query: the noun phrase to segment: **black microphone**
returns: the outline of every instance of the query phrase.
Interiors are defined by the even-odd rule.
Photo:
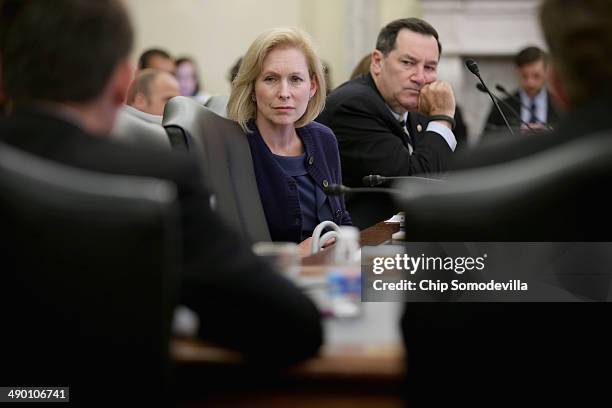
[[[360,193],[374,193],[397,194],[402,194],[402,191],[400,190],[388,188],[352,188],[345,186],[341,184],[330,184],[326,187],[324,187],[324,192],[329,195],[342,195]]]
[[[513,117],[519,121],[529,129],[534,130],[528,123],[523,120],[518,112],[510,104],[503,100],[493,93],[492,93],[494,97],[497,101],[505,106],[512,115]],[[477,83],[476,86],[478,90],[484,93],[488,92],[487,91],[481,83]]]
[[[473,74],[478,78],[488,94],[497,110],[500,114],[512,136],[514,136],[514,133],[507,119],[496,100],[486,85],[480,74],[478,66],[476,62],[471,59],[466,59],[465,65],[469,71]]]
[[[521,99],[518,98],[507,91],[505,87],[504,87],[500,84],[496,84],[496,89],[501,92],[507,97],[511,99],[518,104],[523,108],[524,108],[528,111],[533,114],[532,108],[524,104]],[[552,129],[549,124],[540,120],[536,117],[537,122],[545,126],[550,130],[552,130]]]
[[[367,175],[362,178],[363,184],[369,187],[373,187],[382,184],[387,181],[396,180],[408,179],[413,180],[421,180],[427,182],[441,182],[442,180],[430,178],[414,176],[393,176],[389,177],[378,175]]]

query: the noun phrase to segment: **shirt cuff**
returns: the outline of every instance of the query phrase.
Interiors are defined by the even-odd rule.
[[[437,133],[443,137],[453,152],[454,152],[457,144],[456,138],[451,129],[439,123],[433,122],[429,122],[427,127],[427,131],[431,131]]]

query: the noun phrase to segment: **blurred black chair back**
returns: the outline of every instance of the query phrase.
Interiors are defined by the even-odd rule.
[[[345,197],[347,210],[349,211],[353,225],[362,230],[390,218],[395,214],[402,210],[394,203],[391,194],[379,193],[359,193]]]
[[[397,183],[396,187],[404,191],[403,195],[397,197],[400,205],[405,209],[407,235],[410,240],[429,241],[608,241],[612,224],[612,201],[606,191],[612,176],[612,134],[602,133],[579,139],[529,157],[499,165],[458,172],[450,175],[446,183],[416,186],[408,182]]]
[[[247,138],[238,124],[218,115],[189,98],[183,97],[176,97],[171,99],[165,107],[163,124],[169,136],[173,148],[191,151],[200,158],[204,169],[204,176],[208,186],[214,195],[214,207],[216,212],[231,226],[251,242],[270,241],[270,236],[255,177],[250,149]]]
[[[70,401],[84,406],[122,401],[158,401],[168,392],[169,368],[168,350],[171,316],[177,284],[180,241],[174,185],[160,180],[100,174],[74,169],[38,158],[4,145],[0,145],[0,211],[2,222],[0,249],[2,260],[0,307],[3,325],[0,352],[0,384],[21,386],[70,386]]]
[[[115,139],[133,146],[144,146],[168,150],[170,149],[170,142],[169,138],[161,124],[148,121],[136,115],[135,107],[125,106],[119,111],[113,128],[111,134]],[[154,117],[153,114],[148,116]]]
[[[407,349],[410,353],[406,393],[409,403],[417,405],[421,400],[441,404],[477,383],[483,393],[470,397],[469,403],[473,405],[480,399],[488,404],[503,394],[503,388],[511,381],[520,381],[521,389],[511,398],[532,396],[541,391],[542,378],[549,384],[563,384],[564,389],[584,395],[584,385],[575,386],[575,377],[567,377],[567,372],[581,372],[588,383],[598,376],[596,368],[610,359],[610,336],[605,324],[610,314],[610,303],[490,303],[407,303],[401,325]],[[538,242],[610,241],[612,222],[612,200],[607,192],[612,176],[612,133],[606,132],[578,139],[528,157],[499,165],[462,171],[449,175],[446,183],[417,186],[409,182],[397,183],[396,187],[405,193],[397,198],[406,215],[406,234],[409,241],[438,242],[497,242],[501,241]],[[557,263],[558,272],[567,273],[564,278],[577,278],[585,283],[578,292],[586,298],[601,300],[609,296],[610,282],[605,275],[598,278],[599,285],[590,285],[588,277],[588,262],[597,260],[586,258],[575,264]],[[440,387],[454,392],[436,394]],[[565,286],[576,294],[576,286]],[[541,393],[541,397],[550,398],[551,393]],[[451,337],[452,347],[447,346]],[[439,373],[444,371],[446,380]]]

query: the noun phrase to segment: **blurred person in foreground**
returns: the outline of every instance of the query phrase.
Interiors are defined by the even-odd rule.
[[[519,405],[529,400],[531,404],[552,406],[556,405],[597,406],[601,400],[609,399],[609,379],[612,360],[611,336],[607,322],[612,314],[611,303],[586,301],[577,303],[490,302],[486,303],[410,303],[406,306],[402,326],[407,351],[408,377],[406,384],[406,397],[412,406],[427,406],[447,404],[477,406]],[[550,150],[569,142],[598,133],[598,137],[610,139],[612,99],[612,3],[606,0],[544,0],[540,14],[541,25],[551,53],[551,69],[550,84],[565,112],[555,131],[533,137],[521,136],[502,145],[479,147],[464,154],[461,164],[467,168],[508,162],[514,172],[524,162],[518,159]],[[575,227],[555,236],[546,230],[529,230],[535,223],[529,217],[519,221],[525,231],[523,240],[531,243],[535,235],[553,241],[603,241],[610,236],[608,210],[596,200],[599,188],[604,195],[605,186],[589,182],[571,188],[568,193],[577,192],[574,202],[558,203],[566,211],[562,216],[578,220]],[[473,242],[474,236],[486,231],[469,231],[469,226],[447,231],[456,236],[462,233],[464,242]],[[573,272],[577,277],[588,272],[590,264],[602,261],[585,257]],[[498,226],[492,222],[490,235],[504,236],[508,218],[501,218]],[[571,256],[553,258],[544,268],[562,269]],[[498,207],[490,206],[490,212],[502,211],[504,199]],[[606,173],[598,172],[593,180],[602,180]],[[542,190],[551,192],[556,186],[544,185]],[[447,241],[442,230],[436,241]],[[566,165],[572,169],[571,159]]]
[[[171,181],[177,186],[181,215],[182,249],[182,274],[178,301],[195,311],[201,322],[199,336],[208,341],[238,350],[249,360],[268,365],[288,364],[307,357],[316,352],[322,341],[320,314],[314,305],[298,288],[271,269],[245,246],[239,236],[228,229],[210,209],[208,192],[203,187],[200,168],[189,156],[174,152],[151,150],[143,146],[132,148],[111,140],[108,136],[132,79],[132,69],[129,58],[133,40],[133,30],[129,17],[120,0],[98,0],[94,2],[79,0],[30,0],[23,2],[19,14],[7,21],[1,21],[2,83],[8,97],[14,102],[15,110],[10,117],[0,120],[0,141],[39,157],[73,167],[110,174],[152,177]],[[83,338],[82,347],[63,356],[65,364],[57,369],[58,376],[41,385],[92,381],[100,368],[90,365],[84,355],[87,342]],[[6,333],[6,336],[19,336],[19,333]],[[11,273],[10,265],[2,272]],[[52,330],[44,336],[54,336]],[[140,294],[134,293],[134,302]]]

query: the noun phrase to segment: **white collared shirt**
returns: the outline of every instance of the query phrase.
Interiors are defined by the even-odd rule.
[[[455,136],[451,129],[439,123],[433,122],[429,122],[426,130],[439,134],[448,144],[452,151],[456,151],[455,150],[457,143]],[[408,113],[409,112],[405,112],[402,116],[394,111],[387,105],[388,108],[392,114],[398,122],[404,121],[407,125]],[[409,145],[410,153],[412,154],[414,146]],[[407,134],[411,134],[405,125],[404,129]]]
[[[524,90],[519,89],[519,94],[522,105],[521,108],[521,118],[524,122],[528,123],[531,118],[531,114],[530,110],[532,103],[535,103],[535,114],[537,119],[542,123],[546,123],[548,115],[548,107],[547,92],[546,87],[543,87],[539,93],[532,99],[526,94]]]

